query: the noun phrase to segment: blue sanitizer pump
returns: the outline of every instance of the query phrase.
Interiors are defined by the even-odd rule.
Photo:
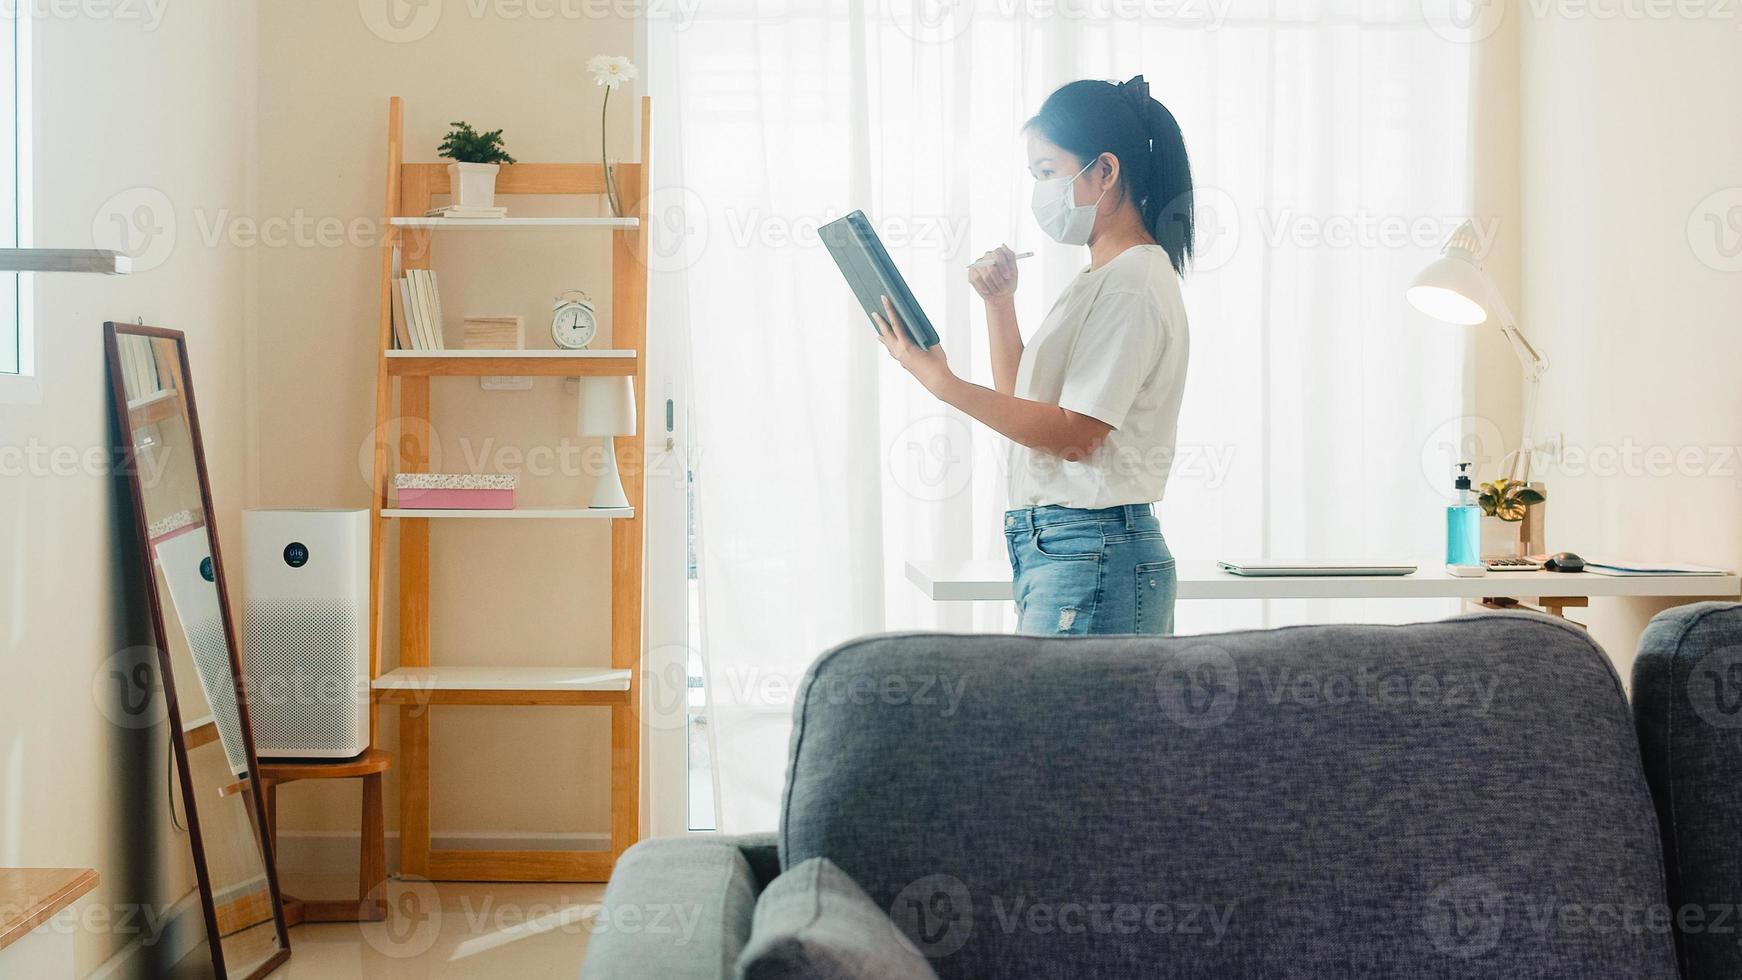
[[[1446,564],[1453,566],[1480,566],[1481,512],[1468,472],[1469,463],[1460,463],[1460,472],[1455,482],[1456,502],[1447,508],[1447,539]]]

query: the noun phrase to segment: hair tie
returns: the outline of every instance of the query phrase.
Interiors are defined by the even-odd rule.
[[[1140,106],[1150,100],[1149,86],[1143,75],[1139,74],[1124,82],[1119,83],[1117,87],[1120,93],[1133,100]]]

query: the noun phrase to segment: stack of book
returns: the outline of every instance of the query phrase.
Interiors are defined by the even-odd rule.
[[[442,325],[442,314],[435,271],[425,269],[406,269],[402,277],[395,278],[392,297],[393,326],[396,347],[407,350],[445,350]]]
[[[425,217],[472,219],[489,219],[502,218],[507,215],[507,209],[503,207],[485,207],[450,205],[448,206],[430,209],[425,213]]]
[[[130,405],[145,402],[164,391],[159,371],[154,344],[150,338],[138,336],[124,336],[118,346],[125,388]]]

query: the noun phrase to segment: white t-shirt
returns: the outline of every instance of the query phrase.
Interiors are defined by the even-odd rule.
[[[1189,352],[1188,326],[1178,279],[1165,249],[1155,244],[1131,247],[1099,269],[1084,270],[1062,294],[1022,354],[1014,394],[1101,420],[1114,430],[1092,455],[1075,463],[1012,443],[1009,455],[1008,489],[1011,508],[1052,505],[1090,509],[1157,502],[1163,497],[1174,453]]]

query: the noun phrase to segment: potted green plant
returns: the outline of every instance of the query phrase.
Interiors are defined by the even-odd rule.
[[[505,151],[501,129],[480,133],[464,120],[450,123],[452,128],[439,147],[439,156],[455,161],[448,168],[455,203],[462,207],[490,208],[494,206],[495,181],[501,164],[512,164],[517,161]]]
[[[1533,509],[1547,500],[1546,488],[1516,480],[1502,478],[1481,485],[1477,503],[1486,515],[1505,523],[1518,525],[1516,550],[1520,557],[1531,553],[1535,543],[1541,540],[1541,520],[1528,520],[1535,517]]]

